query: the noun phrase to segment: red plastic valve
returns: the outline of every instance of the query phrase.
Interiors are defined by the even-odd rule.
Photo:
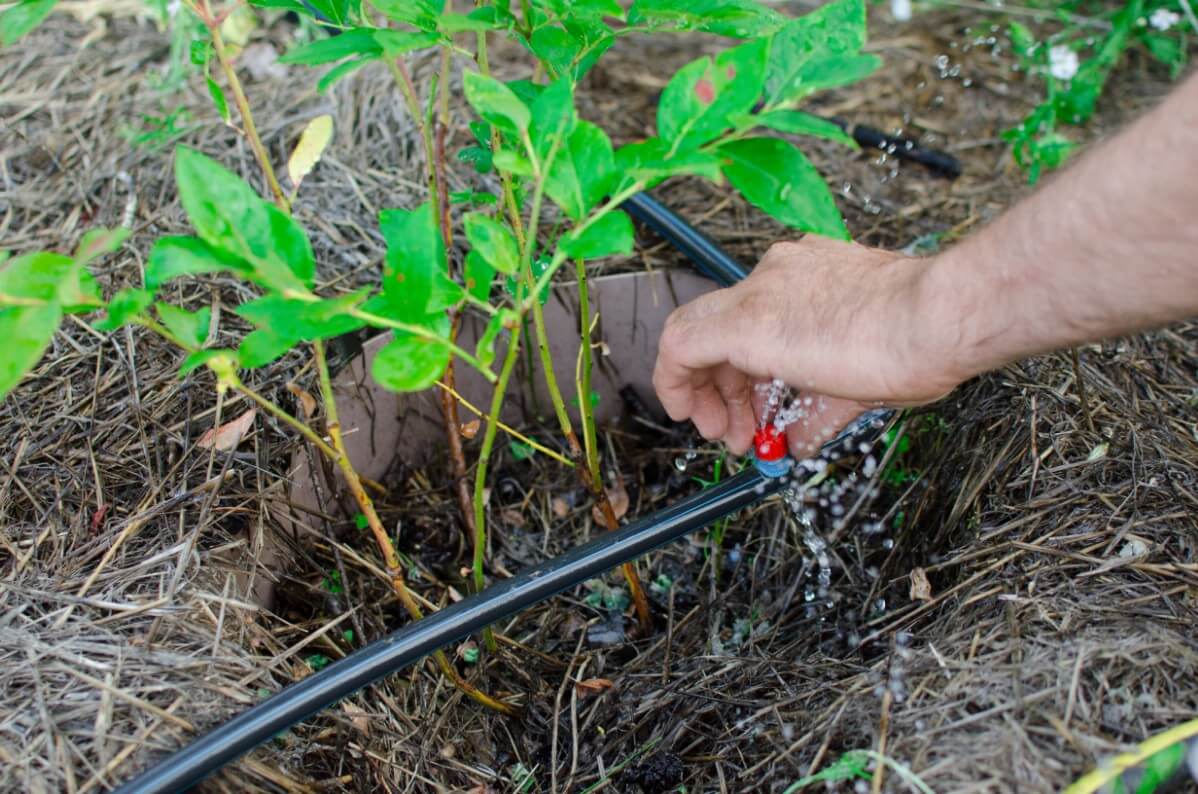
[[[754,448],[757,459],[761,461],[771,462],[780,460],[787,455],[787,446],[785,434],[777,430],[772,421],[756,432],[754,439]]]

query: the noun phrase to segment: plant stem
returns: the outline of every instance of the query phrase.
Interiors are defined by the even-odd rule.
[[[228,58],[218,22],[212,19],[207,0],[202,0],[202,7],[205,13],[202,18],[208,26],[217,58],[231,90],[240,115],[247,140],[265,176],[274,199],[279,208],[285,212],[290,213],[290,203],[277,178],[266,150],[257,131],[249,104],[239,79]]]
[[[404,582],[402,565],[393,543],[383,527],[371,500],[364,490],[356,472],[350,462],[340,430],[338,414],[322,342],[318,340],[313,344],[325,410],[327,430],[337,454],[336,461],[349,488],[374,535],[393,590],[413,621],[422,619],[424,613]],[[462,678],[443,651],[436,651],[435,659],[442,672],[466,694],[479,703],[511,716],[516,713],[515,707],[492,698]]]
[[[484,497],[489,460],[495,440],[499,415],[502,408],[508,383],[518,357],[521,325],[515,322],[510,330],[510,338],[499,378],[493,393],[475,476],[473,497],[474,519],[473,576],[476,592],[481,591],[485,585],[483,566],[486,544],[486,527]],[[489,628],[484,633],[487,649],[494,652],[496,648],[494,637]]]

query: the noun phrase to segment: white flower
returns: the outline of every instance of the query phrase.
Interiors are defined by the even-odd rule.
[[[909,21],[912,17],[912,5],[911,0],[891,0],[891,11],[892,15],[896,21],[904,22]]]
[[[1079,59],[1077,53],[1062,44],[1051,48],[1049,55],[1049,71],[1052,77],[1064,81],[1072,79],[1079,70]]]
[[[1159,31],[1167,31],[1179,22],[1181,18],[1180,15],[1165,8],[1159,8],[1151,14],[1149,21],[1150,25],[1155,29]]]

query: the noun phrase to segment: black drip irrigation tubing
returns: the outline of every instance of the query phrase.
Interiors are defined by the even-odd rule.
[[[439,649],[463,639],[525,609],[754,504],[788,485],[787,477],[767,477],[754,465],[730,478],[537,565],[375,641],[259,703],[182,748],[116,790],[116,794],[166,794],[186,790],[267,740],[358,690],[412,664]],[[725,286],[745,278],[747,271],[710,240],[646,194],[638,194],[623,205],[686,254],[700,271]],[[863,415],[823,448],[844,445],[846,449],[874,436],[893,412],[881,408]]]

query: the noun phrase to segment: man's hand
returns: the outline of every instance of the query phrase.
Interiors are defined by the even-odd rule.
[[[857,245],[810,236],[799,242],[774,244],[745,282],[708,294],[674,311],[661,337],[653,382],[663,406],[674,421],[692,420],[705,439],[722,439],[736,455],[748,450],[763,406],[755,384],[777,378],[800,391],[808,414],[787,429],[792,454],[806,457],[868,407],[910,405],[931,401],[950,391],[959,381],[927,357],[932,346],[924,327],[933,321],[924,310],[922,280],[927,262]]]

